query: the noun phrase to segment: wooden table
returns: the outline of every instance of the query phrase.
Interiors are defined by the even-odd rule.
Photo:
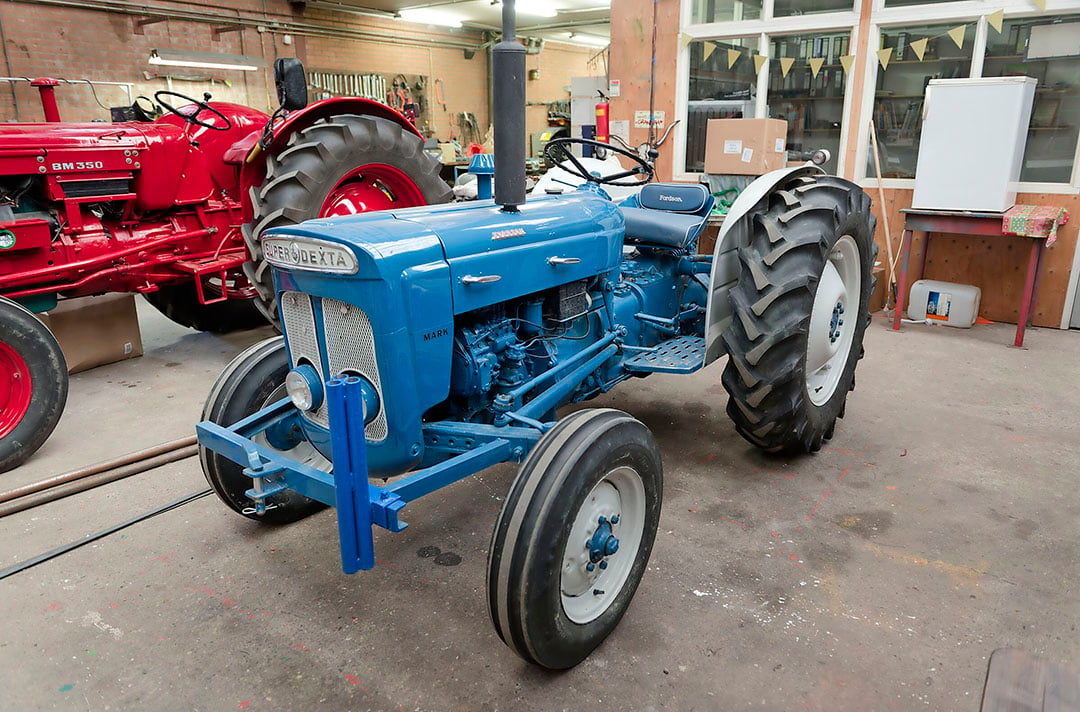
[[[1046,247],[1047,237],[1030,237],[1002,234],[1003,213],[930,210],[907,208],[900,211],[906,215],[902,240],[900,273],[893,328],[898,331],[908,296],[910,255],[914,232],[926,233],[926,242],[921,258],[918,278],[923,278],[930,239],[933,233],[942,233],[1011,239],[1026,240],[1030,242],[1027,270],[1020,305],[1014,345],[1020,348],[1023,344],[1024,334],[1037,288],[1039,272]]]

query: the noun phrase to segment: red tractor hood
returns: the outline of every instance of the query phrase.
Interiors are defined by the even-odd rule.
[[[162,122],[146,123],[133,122],[118,124],[88,123],[16,123],[0,124],[0,150],[39,149],[51,150],[108,148],[145,149],[153,142],[182,139],[183,131],[180,127]]]

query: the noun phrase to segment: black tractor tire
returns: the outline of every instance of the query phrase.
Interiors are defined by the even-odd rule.
[[[227,427],[284,397],[284,381],[289,368],[284,337],[278,336],[253,345],[235,358],[219,376],[209,395],[201,418]],[[200,445],[199,450],[200,461],[205,477],[217,496],[230,508],[248,518],[270,524],[285,524],[297,521],[326,507],[322,504],[291,490],[286,490],[267,498],[268,509],[262,514],[255,513],[255,503],[245,493],[252,488],[252,479],[244,474],[240,465]],[[329,468],[329,462],[319,456],[315,456],[316,461],[307,462],[313,466]],[[298,445],[313,451],[309,443]],[[285,453],[295,458],[294,449]]]
[[[396,168],[410,178],[423,195],[427,205],[452,201],[451,187],[440,178],[441,163],[423,150],[423,140],[391,120],[376,117],[341,114],[322,120],[290,136],[286,149],[266,157],[266,178],[261,187],[251,189],[250,197],[254,210],[254,220],[242,228],[251,259],[243,269],[259,294],[257,306],[273,324],[278,325],[277,309],[269,265],[264,261],[259,237],[267,228],[291,225],[319,217],[321,208],[334,187],[352,171],[365,165],[382,164]]]
[[[179,325],[200,331],[214,333],[224,333],[255,328],[266,325],[266,318],[256,305],[257,299],[229,299],[225,301],[206,304],[200,303],[194,282],[186,282],[175,284],[160,285],[157,291],[144,294],[145,299],[166,317]]]
[[[489,551],[486,582],[489,613],[498,636],[527,662],[555,670],[569,669],[585,659],[614,630],[628,608],[647,567],[661,513],[663,478],[660,450],[648,427],[625,413],[611,409],[586,409],[567,416],[548,431],[528,456],[515,479],[496,522]],[[587,543],[603,526],[620,540],[616,551],[594,563]],[[605,511],[612,516],[609,523],[594,514]],[[610,509],[597,509],[613,502],[618,504]],[[606,489],[608,497],[597,493]]]
[[[850,182],[833,176],[802,176],[793,178],[765,196],[751,213],[751,230],[748,244],[739,250],[741,269],[739,280],[729,293],[733,314],[732,324],[723,336],[729,358],[721,380],[729,396],[727,411],[741,436],[766,452],[790,454],[816,452],[833,434],[836,420],[844,415],[848,391],[854,390],[857,361],[863,357],[863,335],[870,320],[868,305],[874,289],[873,266],[878,251],[873,238],[877,221],[870,211],[871,200],[861,188]],[[808,390],[807,365],[812,310],[820,282],[838,241],[849,235],[858,251],[859,287],[857,297],[857,311],[846,315],[855,322],[840,374],[832,391],[819,396],[824,401],[815,405]]]
[[[62,350],[49,329],[31,312],[13,301],[0,297],[0,380],[0,393],[3,397],[0,407],[0,455],[0,474],[22,464],[42,446],[58,424],[66,403],[69,385],[68,370]],[[25,400],[27,383],[29,383],[29,402]]]

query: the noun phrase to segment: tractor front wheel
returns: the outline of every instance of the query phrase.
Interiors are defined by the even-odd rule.
[[[164,315],[179,325],[210,333],[225,333],[256,328],[266,324],[266,319],[256,305],[257,299],[232,299],[206,304],[200,303],[194,281],[176,284],[161,285],[156,291],[144,294],[147,301]]]
[[[753,213],[749,244],[740,249],[741,273],[737,284],[729,293],[734,317],[723,337],[729,358],[721,380],[729,395],[727,411],[741,436],[768,452],[803,453],[816,451],[832,436],[836,420],[844,415],[847,395],[854,388],[856,364],[863,354],[863,335],[870,320],[868,305],[874,287],[872,270],[877,250],[873,237],[876,223],[867,194],[854,183],[831,176],[798,176],[763,198]]]
[[[647,566],[659,520],[662,494],[662,465],[658,446],[650,431],[640,422],[616,409],[588,409],[571,414],[546,433],[522,465],[497,520],[489,553],[486,584],[490,617],[500,638],[525,660],[550,669],[567,669],[580,663],[615,629],[634,595]]]
[[[30,312],[11,300],[0,298],[0,473],[10,470],[21,464],[41,447],[57,425],[65,406],[69,385],[66,361],[59,345],[49,329]]]
[[[266,158],[266,177],[262,187],[250,189],[255,220],[243,227],[243,234],[252,260],[245,265],[246,274],[259,293],[258,305],[273,324],[279,322],[269,268],[263,257],[259,236],[269,228],[296,224],[313,218],[338,216],[448,202],[453,197],[450,188],[439,176],[441,164],[423,150],[423,140],[391,120],[370,116],[334,115],[292,135],[285,149]]]
[[[203,411],[202,418],[224,426],[231,425],[265,407],[286,397],[285,379],[289,366],[283,337],[276,337],[253,345],[230,362],[214,384]],[[267,510],[263,514],[256,513],[255,502],[245,493],[253,487],[253,479],[243,474],[242,466],[200,445],[200,460],[205,477],[217,496],[233,510],[253,520],[275,524],[285,524],[300,520],[326,506],[291,490],[286,490],[267,498]],[[309,442],[303,441],[288,451],[289,457],[315,468],[330,472],[331,464]],[[271,449],[275,449],[262,434],[252,440]]]

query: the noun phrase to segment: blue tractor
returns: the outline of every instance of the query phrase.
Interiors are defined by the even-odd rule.
[[[526,198],[524,186],[524,49],[514,38],[513,1],[504,0],[503,41],[495,47],[496,114],[494,199],[317,220],[265,232],[261,247],[273,271],[283,335],[255,345],[236,358],[217,379],[198,429],[203,470],[220,499],[240,514],[266,523],[291,523],[325,506],[336,506],[343,567],[347,574],[374,566],[373,525],[400,532],[407,503],[503,461],[522,464],[498,516],[489,553],[486,588],[491,619],[500,638],[527,661],[552,669],[570,668],[584,659],[617,626],[646,569],[661,511],[662,457],[649,428],[627,413],[607,408],[581,409],[559,419],[558,408],[595,397],[626,381],[656,373],[691,374],[726,356],[722,381],[730,397],[727,410],[741,436],[769,452],[814,452],[831,436],[854,382],[871,296],[875,222],[864,191],[811,165],[776,171],[755,181],[732,205],[712,255],[697,255],[697,243],[714,198],[700,185],[652,183],[652,166],[633,153],[607,146],[635,163],[626,173],[599,178],[580,168],[586,183],[573,193]],[[603,183],[645,183],[639,195],[618,206],[605,195]],[[583,140],[565,139],[548,144],[556,159],[576,163],[568,147]]]

